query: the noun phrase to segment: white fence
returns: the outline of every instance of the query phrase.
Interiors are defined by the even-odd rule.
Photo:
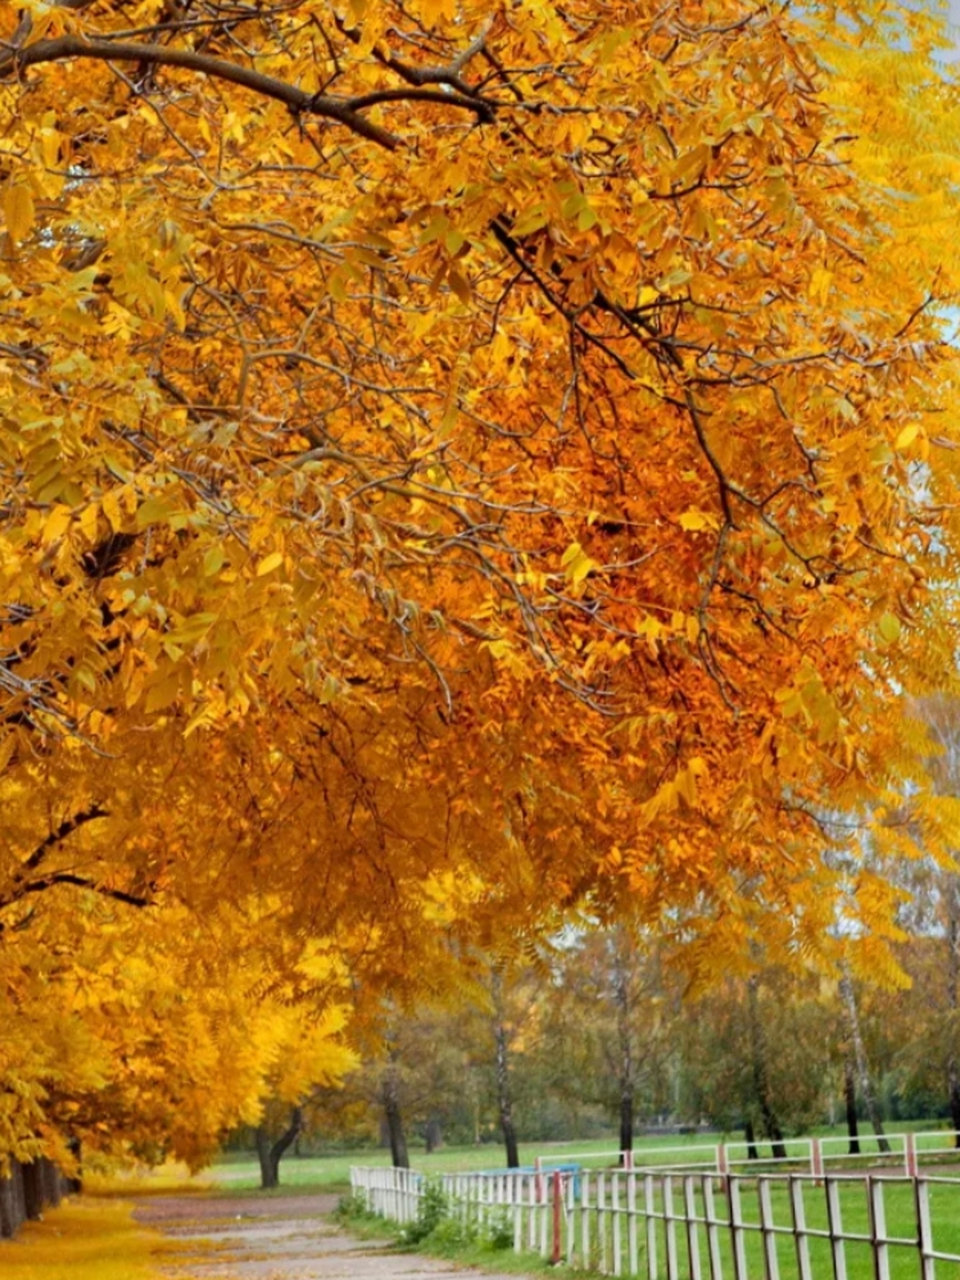
[[[758,1175],[585,1170],[578,1172],[516,1172],[444,1175],[441,1180],[453,1215],[478,1225],[511,1230],[515,1251],[531,1250],[546,1258],[607,1274],[663,1280],[847,1280],[868,1275],[878,1280],[958,1280],[960,1250],[960,1178],[894,1175],[762,1173]],[[378,1215],[403,1222],[416,1218],[426,1179],[407,1170],[353,1168],[350,1185]]]
[[[955,1162],[960,1166],[959,1131],[942,1129],[915,1133],[892,1133],[883,1137],[867,1132],[858,1138],[859,1152],[850,1154],[848,1135],[785,1139],[779,1144],[785,1154],[775,1155],[773,1145],[765,1139],[754,1144],[754,1155],[746,1142],[635,1147],[632,1152],[606,1151],[585,1154],[559,1152],[537,1157],[535,1165],[537,1171],[546,1171],[572,1163],[583,1164],[588,1161],[620,1166],[626,1169],[680,1172],[712,1171],[718,1173],[757,1171],[809,1172],[817,1177],[832,1170],[837,1172],[870,1166],[915,1176],[922,1167]]]

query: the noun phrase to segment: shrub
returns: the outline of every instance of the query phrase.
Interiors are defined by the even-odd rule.
[[[376,1216],[367,1206],[366,1200],[362,1193],[352,1192],[341,1197],[334,1214],[336,1219],[344,1224],[370,1219]]]
[[[491,1250],[498,1251],[512,1249],[514,1242],[514,1228],[512,1218],[508,1211],[503,1210],[487,1223],[481,1234],[482,1243]]]
[[[428,1180],[425,1184],[420,1198],[417,1221],[407,1225],[400,1234],[404,1243],[413,1245],[421,1242],[434,1233],[439,1224],[449,1217],[449,1202],[438,1180]]]

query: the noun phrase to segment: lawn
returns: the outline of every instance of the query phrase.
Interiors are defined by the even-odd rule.
[[[390,1152],[381,1148],[367,1148],[323,1156],[286,1157],[281,1166],[281,1184],[289,1190],[312,1187],[318,1190],[340,1190],[348,1187],[350,1166],[390,1167]],[[504,1169],[503,1146],[491,1143],[479,1145],[444,1147],[430,1154],[414,1147],[410,1154],[412,1167],[426,1173],[466,1172]],[[520,1152],[521,1163],[532,1166],[539,1155],[548,1160],[569,1156],[571,1160],[597,1169],[613,1162],[618,1140],[614,1137],[599,1140],[523,1143]],[[259,1167],[254,1154],[231,1153],[221,1158],[203,1176],[205,1181],[215,1183],[219,1189],[251,1190],[260,1186]],[[651,1155],[649,1163],[684,1161],[683,1149],[716,1145],[724,1135],[699,1133],[686,1135],[670,1134],[636,1139],[637,1150],[663,1153],[657,1160]],[[931,1120],[888,1124],[887,1131],[892,1136],[907,1131],[928,1131],[938,1127]],[[876,1158],[876,1141],[871,1134],[860,1135],[865,1164]],[[814,1129],[814,1136],[835,1139],[844,1137],[842,1127]],[[741,1145],[742,1133],[727,1135],[726,1140]],[[897,1143],[890,1163],[897,1164],[901,1159]],[[769,1155],[769,1144],[762,1143],[761,1155]],[[691,1151],[690,1160],[702,1158]]]
[[[930,1189],[930,1210],[934,1248],[939,1252],[960,1255],[960,1181],[933,1184]],[[770,1205],[775,1233],[773,1237],[781,1280],[798,1280],[799,1270],[789,1194],[785,1184],[771,1183]],[[912,1184],[892,1182],[883,1188],[887,1236],[916,1242],[917,1215]],[[755,1227],[742,1233],[749,1280],[761,1280],[765,1273],[758,1186],[752,1181],[741,1185],[741,1220]],[[602,1234],[595,1213],[591,1213],[589,1244],[584,1253],[583,1214],[576,1211],[573,1224],[577,1259],[603,1271],[614,1271],[616,1253],[609,1214]],[[841,1184],[838,1198],[843,1232],[870,1236],[870,1220],[865,1179],[853,1178]],[[916,1243],[889,1247],[890,1280],[914,1280],[922,1272]],[[829,1227],[825,1189],[810,1181],[803,1184],[804,1216],[807,1228],[827,1231]],[[873,1252],[867,1241],[847,1242],[844,1249],[848,1280],[874,1280]],[[830,1240],[814,1238],[808,1242],[812,1273],[816,1280],[834,1275]],[[731,1228],[725,1224],[717,1233],[723,1278],[733,1277]],[[616,1223],[621,1272],[629,1274],[630,1245],[628,1221],[624,1211]],[[646,1220],[639,1215],[636,1230],[637,1275],[647,1276]],[[685,1224],[676,1223],[675,1245],[682,1275],[689,1275],[689,1246]],[[655,1235],[660,1274],[664,1274],[668,1234],[664,1222],[656,1221]],[[694,1229],[704,1276],[710,1274],[707,1229],[701,1225]],[[960,1263],[937,1262],[937,1280],[959,1280]],[[729,1209],[719,1186],[714,1196],[713,1217],[729,1222]],[[683,1204],[683,1187],[674,1189],[673,1212],[678,1214]],[[705,1217],[702,1192],[695,1195],[695,1216]],[[664,1202],[657,1196],[654,1209],[662,1214]]]

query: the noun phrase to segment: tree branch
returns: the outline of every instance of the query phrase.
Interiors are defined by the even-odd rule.
[[[93,820],[109,816],[109,812],[95,802],[87,810],[81,811],[66,819],[40,843],[23,863],[16,877],[17,881],[21,881],[24,872],[36,870],[42,863],[52,848],[61,843],[72,833]]]
[[[75,873],[67,872],[56,872],[19,885],[15,891],[0,899],[0,911],[17,903],[30,894],[43,892],[59,884],[66,884],[91,890],[99,895],[124,904],[141,908],[153,905],[152,900],[126,891],[107,886]]]
[[[494,105],[468,92],[446,92],[421,88],[389,90],[348,99],[322,93],[312,94],[276,78],[221,58],[194,51],[147,43],[114,41],[106,38],[86,38],[69,34],[10,50],[0,57],[0,77],[8,77],[31,66],[77,58],[178,67],[242,86],[261,96],[283,102],[295,115],[310,114],[330,119],[389,150],[394,150],[400,145],[397,136],[366,118],[359,112],[380,102],[412,100],[429,101],[474,112],[481,121],[488,122],[494,118]]]

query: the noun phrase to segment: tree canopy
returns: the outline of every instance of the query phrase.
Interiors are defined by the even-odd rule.
[[[576,907],[603,918],[628,909],[682,945],[695,975],[748,951],[757,929],[782,954],[822,948],[842,902],[861,921],[861,964],[883,965],[895,891],[865,864],[842,880],[822,851],[913,800],[912,834],[945,860],[960,837],[960,812],[925,779],[929,745],[907,699],[955,690],[956,364],[947,311],[957,288],[958,99],[937,17],[884,0],[777,7],[725,1],[307,0],[31,0],[0,15],[0,475],[0,766],[9,841],[0,854],[0,981],[30,970],[47,928],[76,909],[247,923],[269,951],[266,969],[290,982],[306,939],[321,940],[366,990],[430,984],[450,943],[506,947]]]

